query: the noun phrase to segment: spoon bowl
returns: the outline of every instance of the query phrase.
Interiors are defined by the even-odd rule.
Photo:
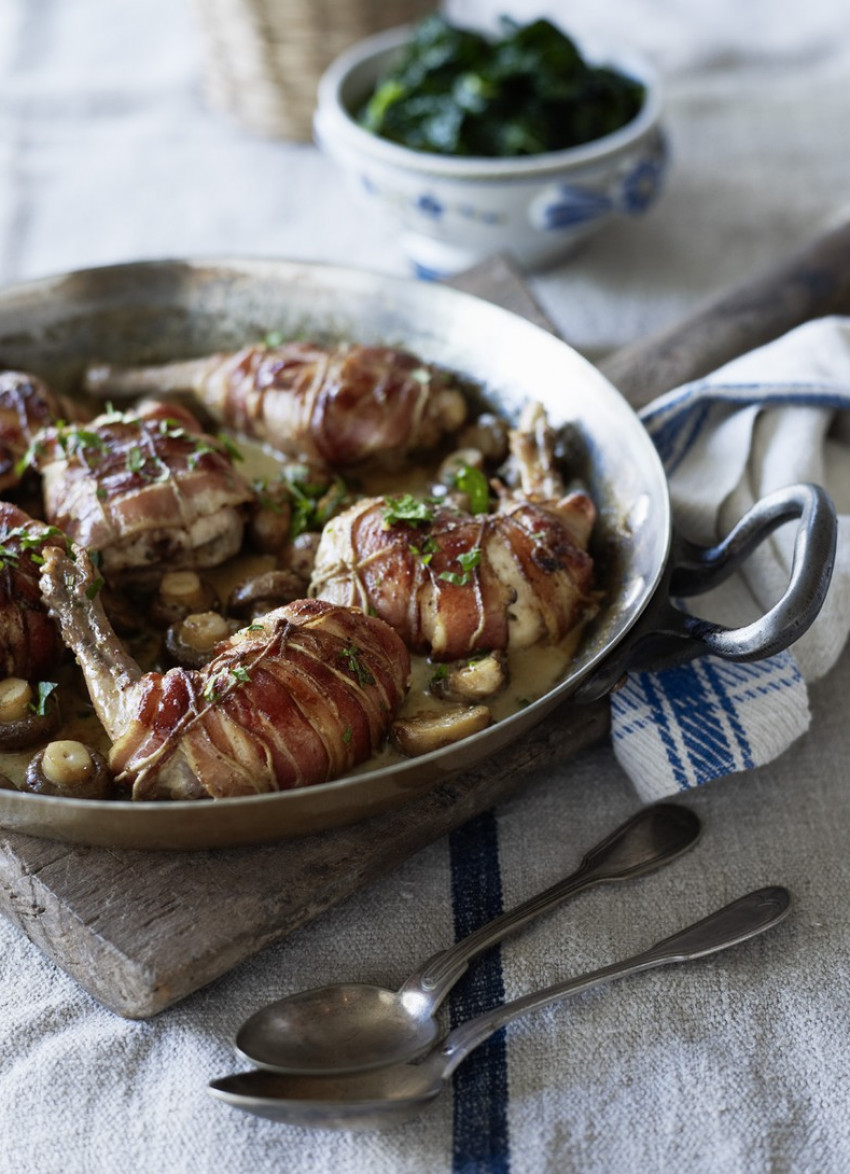
[[[432,956],[396,991],[361,983],[334,984],[294,994],[263,1007],[246,1020],[236,1035],[236,1052],[260,1067],[279,1073],[335,1073],[363,1071],[416,1059],[430,1048],[441,1032],[435,1013],[473,957],[591,885],[639,877],[675,859],[695,844],[701,832],[700,819],[690,810],[675,804],[664,803],[641,809],[587,853],[574,873],[479,929],[451,947]]]
[[[370,1072],[317,1076],[283,1074],[260,1069],[228,1076],[210,1083],[211,1094],[244,1111],[286,1123],[330,1129],[365,1130],[386,1128],[414,1117],[439,1094],[453,1071],[473,1050],[504,1025],[530,1011],[605,982],[667,964],[700,958],[747,940],[781,922],[791,907],[791,893],[779,886],[770,886],[748,894],[633,957],[528,995],[471,1019],[451,1032],[417,1064],[397,1064]]]

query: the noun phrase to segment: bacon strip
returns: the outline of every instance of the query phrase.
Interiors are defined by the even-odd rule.
[[[109,762],[119,784],[132,788],[133,799],[185,799],[246,795],[312,785],[339,776],[372,756],[379,747],[409,685],[410,660],[401,639],[382,621],[352,609],[314,600],[300,600],[267,614],[219,645],[215,659],[202,669],[142,674],[111,631],[98,596],[89,598],[94,573],[85,553],[75,547],[73,560],[57,549],[47,552],[40,584],[46,600],[82,668],[96,712],[113,743]]]
[[[540,641],[557,642],[577,623],[590,598],[593,564],[586,548],[595,513],[591,500],[581,492],[550,503],[505,500],[497,513],[472,516],[450,508],[436,508],[425,522],[386,521],[393,514],[387,498],[366,499],[333,519],[326,525],[317,553],[310,594],[337,603],[358,606],[386,620],[401,635],[409,649],[443,660],[459,659],[474,653],[525,647]]]
[[[251,346],[234,353],[149,368],[90,368],[86,387],[104,397],[146,393],[164,394],[190,391],[220,423],[247,437],[256,438],[288,456],[321,460],[332,466],[349,466],[375,457],[396,456],[413,450],[430,448],[465,421],[466,407],[462,393],[450,384],[449,377],[405,351],[383,346],[324,346],[298,340],[274,348]]]

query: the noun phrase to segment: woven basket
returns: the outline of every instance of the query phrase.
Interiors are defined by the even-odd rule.
[[[209,104],[235,118],[244,127],[263,136],[309,141],[318,83],[324,70],[338,54],[362,38],[391,27],[414,22],[436,9],[436,0],[195,0],[205,39],[205,86]]]

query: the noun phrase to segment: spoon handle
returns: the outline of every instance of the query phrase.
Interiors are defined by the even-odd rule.
[[[747,894],[696,923],[657,943],[645,951],[624,960],[530,994],[471,1019],[448,1034],[442,1049],[442,1076],[447,1077],[468,1054],[503,1026],[526,1013],[608,981],[671,963],[687,961],[708,955],[744,941],[774,926],[786,916],[791,906],[791,894],[781,886],[770,886]]]
[[[499,916],[451,947],[432,956],[401,987],[403,993],[412,992],[427,999],[432,1011],[437,1008],[474,957],[576,894],[598,883],[627,879],[644,874],[676,858],[696,843],[701,831],[700,821],[694,812],[675,804],[661,803],[640,810],[601,841],[585,855],[576,871],[547,889]]]

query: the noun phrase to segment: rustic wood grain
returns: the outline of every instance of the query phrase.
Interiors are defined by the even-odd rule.
[[[536,772],[567,760],[606,734],[609,719],[607,702],[588,707],[566,704],[507,753],[485,763],[403,807],[353,826],[284,844],[192,853],[154,853],[96,849],[0,833],[0,904],[4,913],[97,999],[125,1018],[148,1018],[222,974],[270,942],[294,930],[481,811],[528,785]]]
[[[702,377],[737,356],[773,340],[807,320],[829,315],[850,313],[850,221],[817,238],[777,266],[708,301],[688,317],[663,332],[621,349],[597,365],[634,407],[640,407],[682,383]]]
[[[307,922],[463,822],[532,783],[535,771],[562,763],[602,737],[608,728],[607,702],[588,707],[564,706],[509,751],[401,808],[348,828],[280,845],[193,853],[140,853],[61,844],[0,830],[0,910],[99,1001],[128,1019],[150,1017],[208,983],[271,942]],[[850,225],[820,239],[772,273],[717,300],[679,326],[607,359],[601,367],[635,405],[770,339],[809,316],[850,310]],[[457,278],[452,284],[490,299],[550,329],[546,319],[508,260],[499,259]]]

